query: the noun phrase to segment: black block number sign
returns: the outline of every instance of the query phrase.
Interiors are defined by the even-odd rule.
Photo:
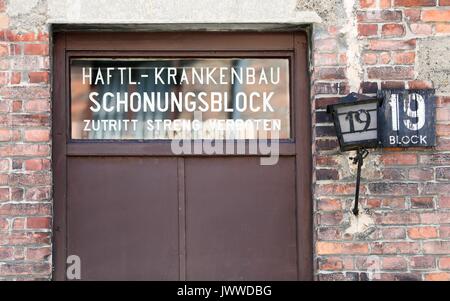
[[[383,97],[383,103],[379,115],[379,126],[381,143],[383,147],[404,147],[435,146],[435,102],[433,90],[381,90],[379,97]]]

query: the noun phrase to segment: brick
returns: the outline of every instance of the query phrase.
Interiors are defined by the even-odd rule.
[[[11,84],[20,84],[21,82],[21,73],[19,72],[12,72],[11,74],[11,78],[10,80]]]
[[[436,109],[436,120],[439,121],[445,121],[450,120],[450,107],[446,108],[438,107]]]
[[[334,137],[336,134],[334,126],[328,125],[324,125],[326,126],[316,126],[315,130],[316,134],[316,137]]]
[[[428,81],[412,80],[414,81],[408,81],[408,85],[410,89],[432,89],[433,87],[433,86],[432,82]]]
[[[439,268],[442,270],[450,270],[450,257],[441,257],[439,260]]]
[[[45,201],[49,199],[51,195],[51,187],[29,187],[31,188],[26,188],[24,198],[28,201]]]
[[[2,218],[0,218],[0,230],[7,230],[9,226],[9,224],[7,220],[8,219]]]
[[[326,212],[328,213],[322,213],[318,215],[318,223],[321,225],[337,225],[341,223],[342,222],[343,216],[342,212],[330,212],[332,213]]]
[[[45,56],[49,54],[49,45],[47,44],[25,44],[24,47],[24,54],[27,55],[40,55]]]
[[[333,183],[331,184],[321,184],[317,185],[316,189],[316,193],[324,196],[329,195],[333,196],[340,195],[353,195],[355,191],[355,186],[352,182],[352,184],[339,184]],[[364,193],[366,187],[362,186],[360,188],[360,193]]]
[[[442,139],[441,137],[437,137],[437,145],[435,147],[437,151],[449,151],[450,149],[450,139]]]
[[[403,12],[405,13],[406,20],[410,22],[415,22],[420,21],[421,14],[421,10],[417,9],[407,9]]]
[[[422,20],[426,22],[430,21],[431,22],[448,22],[450,19],[450,11],[448,8],[447,10],[441,9],[435,9],[433,10],[426,10],[422,12]]]
[[[0,246],[0,260],[8,260],[12,259],[14,252],[12,251],[14,251],[12,247],[8,247]]]
[[[413,224],[417,224],[421,221],[420,220],[419,214],[418,214],[414,212],[407,212],[404,211],[400,212],[382,212],[377,215],[377,219],[376,220],[377,224],[384,225],[396,225]]]
[[[348,58],[346,53],[340,53],[338,56],[338,60],[340,65],[346,65],[348,61]]]
[[[383,154],[380,159],[383,164],[388,165],[416,165],[417,163],[417,155],[415,154],[395,153],[386,153],[388,154]]]
[[[403,25],[399,24],[383,24],[382,27],[382,36],[387,37],[396,37],[403,36],[405,33],[405,29]]]
[[[429,180],[433,180],[434,176],[434,172],[433,169],[421,168],[413,168],[408,171],[408,179],[413,180],[424,181]]]
[[[402,17],[402,12],[398,10],[372,10],[368,11],[358,11],[357,14],[357,18],[358,22],[363,23],[379,23],[393,21],[401,21]]]
[[[337,163],[338,165],[338,160],[336,157],[328,156],[322,156],[318,155],[317,157],[316,155],[316,165],[319,166],[335,166]]]
[[[340,200],[336,199],[321,199],[317,201],[318,210],[329,211],[343,210],[342,209],[342,204]]]
[[[394,5],[397,6],[411,7],[420,6],[435,6],[436,4],[436,0],[394,0]]]
[[[29,82],[32,83],[48,83],[49,81],[49,73],[47,72],[29,72],[28,74]]]
[[[406,232],[404,228],[400,228],[394,227],[396,228],[383,228],[382,231],[382,237],[385,239],[402,239],[406,238]]]
[[[316,111],[316,115],[315,113],[316,118],[315,122],[318,123],[330,123],[332,122],[332,118],[331,118],[330,114],[329,114],[325,111]]]
[[[11,190],[11,200],[14,201],[21,201],[23,200],[23,196],[24,192],[23,188],[17,187],[12,187]]]
[[[364,53],[363,56],[363,63],[367,65],[375,65],[377,62],[377,54],[375,53]]]
[[[426,212],[420,213],[420,219],[422,224],[432,224],[447,223],[450,219],[450,212],[447,212],[444,211],[440,212]]]
[[[362,82],[360,85],[363,94],[364,93],[376,93],[378,89],[378,85],[377,82]]]
[[[380,0],[379,6],[383,9],[384,8],[390,8],[391,6],[391,0]]]
[[[320,240],[333,240],[340,239],[342,235],[341,231],[339,228],[327,226],[328,227],[323,227],[318,229],[317,232],[317,239]]]
[[[450,238],[450,226],[447,226],[441,225],[439,229],[439,234],[440,238]]]
[[[50,233],[34,232],[13,232],[5,236],[0,236],[0,244],[11,245],[24,245],[22,246],[41,244],[50,244]]]
[[[13,101],[11,105],[12,109],[12,112],[17,113],[17,112],[21,112],[23,107],[22,105],[22,101],[16,100],[18,101]]]
[[[425,276],[424,276],[426,281],[450,281],[450,273],[444,272],[437,272],[433,273],[425,274]]]
[[[0,146],[0,154],[4,156],[12,155],[17,156],[49,156],[50,152],[50,148],[49,145],[44,145],[22,144],[18,144],[16,145],[12,145]]]
[[[382,170],[382,175],[383,179],[388,180],[393,180],[397,181],[402,180],[406,180],[407,178],[407,171],[394,167],[396,168],[386,168]]]
[[[369,183],[369,191],[374,194],[378,194],[401,195],[410,195],[412,194],[417,195],[418,193],[418,185],[414,183],[402,183],[388,182],[390,183],[384,182],[379,182],[375,183]]]
[[[50,166],[50,161],[47,159],[29,159],[24,162],[25,169],[31,171],[36,171],[49,170]]]
[[[450,165],[450,154],[445,154],[435,153],[437,154],[432,154],[420,155],[419,157],[419,161],[421,164],[432,165]]]
[[[50,130],[48,129],[33,129],[29,130],[25,130],[24,135],[24,140],[28,142],[45,142],[49,141],[50,137]]]
[[[24,110],[27,112],[49,112],[50,110],[50,104],[48,100],[31,100],[24,103]]]
[[[14,87],[0,87],[0,95],[5,98],[12,99],[16,99],[27,100],[44,98],[45,99],[50,99],[50,92],[49,87],[33,86],[16,86]]]
[[[450,195],[450,185],[449,185],[446,183],[426,183],[423,187],[422,193],[425,194],[439,194]]]
[[[381,84],[381,88],[384,89],[404,89],[405,87],[405,83],[402,81],[383,81]]]
[[[368,254],[368,243],[353,243],[331,242],[326,242],[320,241],[316,243],[316,248],[318,255],[344,254]]]
[[[319,268],[322,270],[335,271],[343,270],[344,268],[344,261],[346,261],[346,266],[347,268],[352,266],[352,264],[347,262],[350,260],[339,257],[327,257],[325,258],[319,258],[318,261]]]
[[[417,242],[374,242],[376,243],[372,243],[372,245],[371,249],[373,254],[411,254],[415,255],[419,252],[420,248],[420,244]]]
[[[360,0],[359,3],[360,3],[360,7],[363,8],[372,8],[376,7],[376,1],[374,0]]]
[[[386,64],[390,63],[391,59],[391,56],[389,52],[382,52],[379,56],[379,63],[382,64]]]
[[[9,201],[10,199],[10,192],[9,188],[5,188],[3,187],[1,188],[0,189],[0,202],[2,202]]]
[[[436,127],[436,132],[437,136],[441,136],[441,137],[445,136],[449,136],[450,138],[450,125],[444,124],[437,124]]]
[[[386,270],[406,270],[407,268],[407,264],[406,260],[402,257],[385,257],[383,258],[382,259],[382,268]]]
[[[10,167],[10,161],[7,159],[0,159],[0,172],[9,171]]]
[[[8,28],[9,24],[9,17],[7,15],[1,14],[0,15],[0,29],[4,29]]]
[[[437,228],[433,227],[427,227],[429,226],[425,227],[417,227],[409,228],[408,230],[408,234],[409,238],[414,239],[427,239],[434,238],[438,237]]]
[[[336,150],[339,146],[337,141],[335,138],[334,140],[328,139],[322,140],[324,139],[319,139],[321,140],[316,140],[315,144],[318,151],[327,150]]]
[[[46,260],[50,257],[51,253],[51,248],[47,247],[43,247],[41,248],[27,248],[26,253],[26,260],[35,261],[44,261]]]
[[[4,142],[9,141],[11,140],[12,134],[11,134],[12,132],[8,129],[0,129],[0,142]]]
[[[316,171],[316,176],[317,180],[335,180],[339,179],[339,174],[337,170],[331,169],[319,169],[317,170]]]
[[[410,258],[410,264],[412,269],[430,269],[435,268],[435,257],[433,256],[415,256]]]
[[[404,209],[405,207],[405,199],[403,198],[394,198],[390,197],[382,200],[382,204],[381,206],[382,208],[395,209]]]
[[[8,45],[4,45],[0,44],[0,57],[4,57],[9,55],[9,49]]]
[[[0,205],[0,216],[11,216],[15,215],[20,216],[28,216],[43,215],[47,215],[51,214],[51,206],[48,204],[10,204],[6,204]]]
[[[409,25],[412,33],[419,35],[431,35],[432,33],[432,27],[430,24],[414,23]]]
[[[17,42],[28,42],[35,41],[35,39],[36,37],[34,32],[20,32],[12,31],[8,30],[7,32],[6,30],[5,36],[8,41]]]
[[[316,68],[316,74],[318,79],[326,80],[335,79],[344,79],[346,78],[345,73],[345,68],[337,67],[339,68],[327,68],[323,67],[321,68]]]
[[[51,185],[51,181],[52,181],[50,174],[44,173],[34,173],[32,174],[10,174],[9,177],[9,184],[12,185],[21,185],[25,186],[42,185]]]
[[[412,67],[397,66],[391,67],[386,67],[372,67],[368,68],[368,78],[371,79],[413,79],[414,77],[414,68]]]
[[[345,273],[329,273],[323,274],[321,273],[317,276],[319,281],[355,281],[359,280],[359,276],[358,273],[351,272],[347,272]]]
[[[439,203],[439,207],[442,208],[450,208],[450,196],[446,197],[448,196],[440,196]]]
[[[448,23],[437,23],[435,27],[437,33],[450,33],[450,24]]]
[[[5,276],[21,275],[40,274],[45,275],[51,273],[51,267],[49,263],[35,263],[13,262],[9,262],[0,266],[0,275]]]
[[[423,250],[424,254],[442,254],[446,255],[449,254],[450,246],[450,241],[426,241],[424,242],[423,243]]]
[[[337,65],[337,55],[334,53],[316,53],[314,56],[314,61],[316,66],[322,66]]]
[[[396,52],[398,53],[394,53],[393,56],[394,63],[399,65],[414,64],[415,60],[415,52]]]
[[[416,40],[414,39],[410,39],[408,40],[370,40],[369,43],[368,48],[372,50],[392,50],[396,51],[401,50],[408,50],[415,49],[416,45]]]
[[[450,167],[439,167],[441,168],[436,168],[436,178],[439,180],[448,181],[450,178]]]
[[[49,229],[51,224],[51,218],[47,217],[29,217],[27,218],[26,227],[29,229]]]
[[[370,36],[376,36],[378,32],[378,25],[376,24],[358,24],[358,36],[365,36],[363,37]]]
[[[315,39],[313,44],[316,51],[321,52],[328,52],[336,50],[337,46],[337,41],[334,39],[317,39],[316,41]]]
[[[427,209],[432,208],[434,207],[433,198],[431,197],[411,197],[411,207],[414,209]]]

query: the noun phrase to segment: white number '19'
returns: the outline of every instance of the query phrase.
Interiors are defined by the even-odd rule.
[[[419,130],[424,126],[425,122],[425,102],[422,96],[418,94],[414,93],[409,95],[407,99],[404,99],[404,104],[403,109],[407,116],[411,118],[417,118],[417,122],[413,122],[411,119],[403,120],[404,125],[410,130],[415,131]],[[389,105],[391,106],[392,118],[392,128],[395,132],[399,130],[399,111],[398,94],[391,94]],[[416,110],[413,110],[411,107],[412,100],[416,102]]]

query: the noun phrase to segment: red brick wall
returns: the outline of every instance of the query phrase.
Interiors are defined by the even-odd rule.
[[[50,161],[51,146],[50,137],[50,102],[49,69],[49,37],[47,32],[25,32],[9,29],[10,20],[5,11],[5,0],[0,0],[0,279],[48,279],[51,274],[51,187],[52,183]]]
[[[355,170],[348,159],[349,154],[340,154],[332,125],[324,109],[327,104],[336,102],[338,98],[349,92],[345,34],[341,34],[343,26],[326,25],[313,38],[313,78],[314,150],[315,181],[314,194],[315,205],[316,269],[317,278],[321,280],[363,280],[369,277],[368,269],[373,268],[375,260],[380,269],[379,280],[450,280],[450,176],[450,95],[437,95],[437,147],[429,149],[386,149],[371,152],[363,170],[362,193],[362,205],[374,223],[368,230],[361,233],[347,234],[353,201]],[[418,71],[417,66],[418,40],[425,37],[450,35],[450,0],[409,0],[360,0],[356,10],[357,41],[360,58],[360,92],[371,94],[382,88],[433,88],[433,82],[416,80]],[[450,56],[448,52],[441,55]]]

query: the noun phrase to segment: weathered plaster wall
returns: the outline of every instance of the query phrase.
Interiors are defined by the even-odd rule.
[[[435,89],[440,93],[450,93],[450,37],[440,36],[435,37],[431,37],[420,40],[418,46],[417,75],[418,79],[433,82]]]
[[[450,279],[450,96],[448,67],[450,27],[450,0],[238,0],[187,0],[183,1],[151,0],[124,1],[120,0],[0,0],[0,279],[49,279],[51,275],[51,191],[50,90],[49,23],[150,24],[149,28],[171,30],[198,28],[213,30],[246,29],[276,29],[314,22],[311,39],[311,104],[313,124],[314,188],[315,274],[319,280],[365,280],[374,275],[369,272],[376,269],[381,280],[408,279],[429,280]],[[349,161],[349,154],[339,153],[330,118],[324,108],[352,90],[372,94],[385,87],[437,88],[437,125],[438,147],[430,149],[405,149],[372,151],[363,168],[362,197],[363,217],[355,218],[350,211],[353,200],[355,168]]]

